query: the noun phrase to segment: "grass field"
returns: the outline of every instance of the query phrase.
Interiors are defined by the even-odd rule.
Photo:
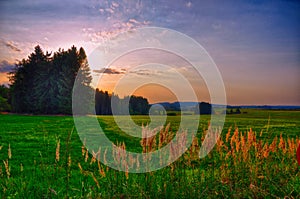
[[[248,109],[247,114],[235,115],[227,115],[221,138],[211,153],[203,159],[198,160],[198,152],[201,145],[201,140],[206,132],[209,120],[209,116],[201,116],[197,138],[191,147],[180,159],[163,169],[153,172],[138,174],[116,171],[97,161],[93,155],[87,153],[74,128],[73,118],[69,116],[36,116],[14,115],[0,115],[0,198],[62,198],[67,196],[75,198],[200,198],[204,197],[215,198],[230,198],[234,197],[243,198],[281,197],[300,198],[300,169],[296,161],[296,147],[299,143],[300,131],[300,111],[284,111],[252,110]],[[99,121],[109,139],[117,143],[124,142],[127,148],[140,153],[144,146],[140,144],[140,138],[131,139],[118,128],[111,116],[98,116]],[[170,123],[170,129],[163,132],[167,134],[177,131],[180,120],[180,116],[169,116],[166,124]],[[138,125],[146,124],[150,121],[148,116],[131,116]]]

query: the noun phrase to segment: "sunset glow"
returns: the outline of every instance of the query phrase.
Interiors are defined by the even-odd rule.
[[[105,51],[111,46],[118,46],[121,41],[139,28],[154,26],[166,28],[181,32],[192,38],[204,47],[217,65],[225,84],[228,104],[239,105],[245,104],[258,105],[268,104],[273,105],[300,105],[300,44],[300,16],[299,12],[300,4],[296,1],[283,2],[279,1],[245,2],[226,2],[219,6],[219,2],[209,1],[210,2],[180,0],[173,3],[166,1],[157,2],[147,1],[128,1],[124,0],[108,1],[53,1],[49,2],[28,0],[0,1],[0,28],[0,83],[8,84],[7,72],[11,71],[15,62],[27,57],[32,52],[35,45],[40,44],[44,51],[53,52],[61,48],[66,49],[73,45],[84,48],[88,56],[99,47]],[[169,78],[170,83],[177,80],[171,73],[152,67],[138,71],[134,69],[142,62],[157,63],[164,63],[184,75],[188,80],[195,91],[199,101],[210,101],[210,96],[202,77],[196,75],[188,64],[168,52],[141,51],[130,53],[123,58],[119,58],[109,66],[109,70],[103,71],[106,66],[94,65],[92,60],[88,59],[94,77],[93,86],[103,90],[116,93],[114,88],[118,81],[129,74],[133,77],[128,82],[138,81],[148,76],[152,78]],[[177,100],[173,94],[158,85],[144,85],[133,93],[147,97],[151,103]],[[124,91],[117,93],[121,96],[129,94]],[[100,76],[102,81],[95,82]],[[128,35],[119,35],[129,31]],[[189,97],[184,99],[189,102]]]

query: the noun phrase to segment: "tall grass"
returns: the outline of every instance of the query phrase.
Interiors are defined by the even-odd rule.
[[[199,159],[199,151],[203,140],[208,131],[214,131],[209,128],[198,137],[194,137],[191,145],[184,154],[177,161],[158,171],[139,174],[128,173],[128,168],[137,168],[144,159],[125,158],[120,149],[126,149],[126,145],[122,142],[115,145],[111,155],[104,149],[96,151],[89,151],[82,145],[80,154],[72,155],[71,131],[63,147],[59,138],[56,144],[56,148],[52,149],[55,156],[49,157],[46,165],[42,151],[40,160],[32,160],[33,167],[27,169],[20,160],[14,160],[13,150],[14,146],[0,147],[0,153],[8,153],[0,168],[0,190],[1,198],[11,197],[16,198],[54,198],[73,197],[96,198],[199,198],[203,197],[218,198],[227,198],[231,197],[242,198],[283,197],[300,198],[300,170],[296,160],[296,150],[300,143],[299,137],[294,138],[284,137],[282,134],[266,140],[262,132],[256,133],[251,128],[243,133],[237,127],[229,128],[227,133],[216,139],[217,143],[213,150],[204,159]],[[170,123],[164,128],[160,129],[157,135],[141,139],[140,143],[143,154],[162,148],[174,138],[175,133],[170,131]],[[127,168],[124,173],[108,167],[98,160],[103,156],[104,162],[109,154],[124,168]],[[188,132],[177,132],[180,136],[175,143],[184,146]],[[174,145],[170,150],[170,156],[176,156],[178,152]],[[143,133],[147,134],[151,129],[143,126]]]

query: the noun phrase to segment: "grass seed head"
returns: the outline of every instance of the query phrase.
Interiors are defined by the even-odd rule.
[[[3,159],[3,161],[5,168],[5,169],[7,176],[8,180],[10,177],[10,171],[8,159],[4,161]]]
[[[10,144],[9,143],[8,152],[8,158],[11,159],[12,155]]]
[[[89,154],[88,149],[86,149],[85,154],[85,162],[87,162],[89,157]]]
[[[71,157],[71,155],[69,155],[68,158],[68,164],[67,162],[68,167],[71,167],[72,162]]]
[[[60,140],[57,141],[56,152],[56,156],[55,160],[58,162],[59,162],[60,156]]]

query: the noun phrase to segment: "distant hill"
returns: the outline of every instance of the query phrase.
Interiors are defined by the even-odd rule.
[[[166,102],[162,102],[160,103],[156,103],[154,104],[158,104],[162,106],[168,111],[194,111],[195,107],[198,103],[199,102],[172,102],[174,103]]]
[[[230,105],[226,107],[231,108],[236,108],[240,107],[238,108],[249,109],[256,109],[273,110],[300,110],[300,106],[281,105],[248,105],[234,106],[230,106]]]
[[[300,110],[300,106],[282,105],[241,105],[239,106],[227,105],[227,108],[230,109],[242,108],[243,109],[255,109],[274,110]],[[162,106],[168,111],[193,111],[195,110],[195,106],[200,102],[172,102],[174,103],[166,102],[159,102],[161,103],[154,103]],[[217,107],[224,107],[224,105],[219,105],[215,104],[214,106]]]

